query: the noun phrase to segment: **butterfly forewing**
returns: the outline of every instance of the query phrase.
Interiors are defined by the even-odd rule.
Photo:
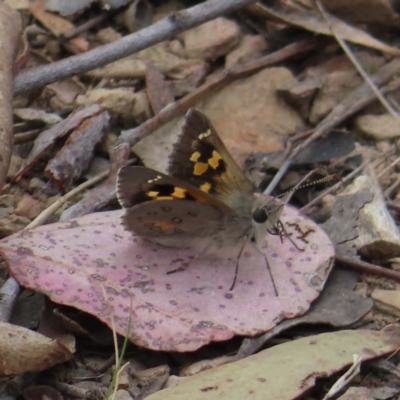
[[[204,192],[189,184],[174,177],[169,176],[149,168],[138,166],[127,166],[120,169],[117,181],[117,194],[120,204],[125,208],[129,208],[145,202],[156,202],[162,200],[181,201],[186,200],[210,205],[229,213],[235,215],[234,211],[217,199],[209,194]]]
[[[211,194],[225,203],[226,198],[236,192],[240,192],[249,194],[253,194],[253,188],[250,182],[245,176],[228,151],[209,120],[201,111],[192,108],[188,112],[173,152],[170,158],[170,163],[168,171],[171,176],[181,179],[192,184],[203,191]]]

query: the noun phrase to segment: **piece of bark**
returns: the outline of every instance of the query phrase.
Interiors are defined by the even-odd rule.
[[[4,186],[11,157],[13,142],[13,114],[12,109],[14,74],[15,69],[14,66],[18,50],[20,38],[22,34],[22,22],[19,13],[4,3],[0,1],[0,62],[1,66],[0,71],[0,167],[0,189]]]
[[[373,193],[367,189],[364,189],[352,194],[344,195],[344,194],[337,196],[331,210],[331,217],[323,224],[321,226],[328,234],[335,246],[335,251],[337,255],[353,258],[357,256],[357,247],[354,242],[359,234],[359,212],[365,205],[373,200]]]
[[[70,187],[73,182],[77,180],[88,167],[92,159],[95,147],[99,143],[103,140],[108,130],[110,117],[108,111],[93,117],[85,121],[72,133],[64,146],[48,164],[45,170],[45,174],[49,177],[51,181],[64,190]]]
[[[372,170],[368,175],[363,175],[359,177],[345,190],[344,194],[352,194],[367,189],[373,193],[373,200],[363,206],[360,210],[358,217],[358,237],[354,241],[359,253],[366,258],[374,260],[378,259],[383,260],[399,256],[400,254],[400,233],[386,205],[385,200],[378,182],[373,172]]]
[[[40,133],[40,134],[36,139],[30,154],[25,164],[13,179],[14,182],[18,182],[24,174],[30,170],[48,148],[54,144],[56,140],[62,137],[81,124],[83,120],[99,113],[101,109],[97,103],[90,106],[72,113],[69,117],[48,129]]]

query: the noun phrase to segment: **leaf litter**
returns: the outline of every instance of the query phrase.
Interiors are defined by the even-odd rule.
[[[177,381],[185,387],[185,396],[193,394],[175,375],[183,365],[188,373],[211,367],[219,375],[217,366],[231,361],[233,394],[243,390],[254,396],[254,379],[242,380],[244,362],[267,341],[272,351],[281,352],[282,369],[275,368],[273,357],[267,377],[277,376],[264,387],[261,395],[272,394],[277,382],[277,398],[323,398],[339,376],[327,378],[352,363],[345,336],[358,335],[353,351],[373,358],[383,354],[388,332],[359,331],[331,332],[322,353],[331,362],[330,352],[339,349],[347,355],[331,369],[322,367],[319,357],[294,372],[291,367],[307,359],[303,340],[329,324],[330,329],[355,325],[378,329],[396,320],[398,283],[396,228],[392,221],[398,218],[397,130],[380,132],[380,111],[369,83],[363,84],[358,72],[330,39],[314,38],[305,31],[344,39],[367,47],[353,54],[383,93],[397,93],[400,83],[392,78],[399,72],[399,59],[388,60],[388,54],[398,54],[397,46],[386,33],[396,28],[397,12],[388,2],[372,1],[366,7],[362,1],[350,4],[326,1],[322,4],[278,2],[274,7],[263,6],[267,14],[247,8],[236,14],[227,14],[237,3],[215,2],[218,18],[196,28],[199,19],[206,22],[206,6],[185,9],[185,28],[179,19],[162,19],[172,11],[178,17],[182,4],[133,2],[125,8],[114,1],[112,14],[84,1],[60,13],[69,16],[65,19],[49,12],[56,2],[17,5],[38,24],[26,27],[26,47],[17,65],[37,68],[21,72],[15,79],[15,92],[20,94],[53,81],[41,91],[15,97],[15,108],[33,111],[15,126],[15,147],[1,149],[5,167],[12,156],[7,179],[15,178],[0,197],[2,236],[17,232],[0,243],[8,267],[19,281],[53,298],[52,313],[73,315],[82,309],[111,325],[114,316],[117,331],[124,336],[131,315],[130,350],[128,368],[121,372],[118,396],[143,398]],[[297,183],[317,163],[345,180],[370,160],[369,177],[379,176],[365,185],[370,192],[324,197],[323,207],[308,206],[308,210],[328,231],[342,264],[392,277],[394,281],[336,271],[323,288],[332,264],[333,246],[325,234],[300,212],[288,206],[284,219],[290,238],[268,237],[265,250],[272,275],[266,267],[264,257],[249,244],[242,255],[236,287],[229,293],[235,267],[234,254],[223,255],[223,262],[207,257],[201,258],[183,249],[173,250],[137,240],[121,229],[118,211],[93,214],[25,232],[19,232],[43,209],[48,207],[33,224],[49,219],[55,208],[68,201],[67,210],[60,209],[52,220],[115,208],[115,178],[117,169],[128,161],[128,149],[145,137],[134,149],[147,166],[163,170],[174,142],[172,131],[180,129],[178,119],[192,106],[200,107],[212,119],[232,154],[262,191],[278,170],[278,177],[292,164],[276,195]],[[92,155],[111,159],[109,179],[100,186],[86,192],[82,202],[76,197],[79,187],[60,199],[59,189],[38,172],[64,158],[55,172],[61,187],[68,188],[88,178],[86,170]],[[108,336],[85,314],[79,313],[80,329],[70,323],[49,321],[47,306],[36,332],[53,337],[57,345],[77,331],[101,345],[100,336]],[[75,366],[90,380],[69,385],[56,386],[67,397],[100,396],[110,378],[109,363],[102,365],[103,383],[95,382],[93,373]],[[101,132],[100,123],[89,138],[90,148],[78,145],[67,158],[62,156],[88,123],[106,110],[111,113],[110,131]],[[11,372],[39,371],[72,356],[53,357],[49,348],[47,365],[39,355]],[[1,315],[7,320],[19,289],[11,277],[4,287]],[[321,187],[294,194],[297,206],[320,196]],[[58,114],[64,120],[45,130],[37,109],[46,117]],[[11,72],[16,45],[6,41],[12,49],[0,56]],[[206,383],[200,387],[200,396],[215,397],[220,388]],[[261,151],[262,163],[249,165],[249,156]],[[164,28],[163,42],[154,45],[154,32]],[[140,35],[141,53],[128,55],[125,48],[138,49],[136,36]],[[292,27],[303,33],[302,41],[292,42]],[[363,348],[363,334],[374,335],[375,342]],[[289,238],[301,243],[305,231],[304,251],[297,250]],[[165,273],[189,262],[190,268],[173,274]],[[11,78],[5,78],[0,85],[8,94]],[[5,106],[3,121],[11,120],[11,107]],[[384,371],[385,375],[394,372],[394,357]],[[261,371],[266,360],[255,360],[255,371]],[[100,50],[102,56],[89,63],[86,58]],[[363,260],[389,265],[391,269],[378,268]],[[263,157],[273,151],[274,163],[265,163]],[[67,70],[80,76],[61,81]],[[325,375],[324,382],[312,389],[315,378]],[[80,354],[79,358],[90,364],[94,357]],[[84,152],[83,161],[74,163],[74,155]],[[237,335],[247,336],[240,351]],[[118,152],[110,149],[116,142],[125,146]],[[369,51],[368,47],[386,53],[385,58]],[[153,352],[144,348],[181,351],[177,352]],[[69,326],[65,336],[54,328]],[[36,329],[32,321],[21,322],[23,326]],[[338,124],[343,130],[330,141]],[[49,393],[45,387],[36,386],[38,393]],[[302,381],[291,392],[289,383]],[[95,147],[97,133],[102,139],[102,144]],[[272,277],[279,294],[272,293]],[[367,385],[374,381],[362,372]],[[64,177],[58,174],[63,168],[70,172]],[[33,393],[37,379],[25,394]],[[371,311],[372,298],[380,301]],[[352,292],[357,277],[357,294]],[[223,64],[230,72],[219,70]],[[87,109],[76,111],[83,103]],[[62,150],[54,157],[54,148]],[[396,127],[394,115],[390,125]]]

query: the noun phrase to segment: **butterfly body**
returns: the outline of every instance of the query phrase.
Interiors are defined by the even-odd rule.
[[[272,200],[266,201],[261,197],[254,194],[252,185],[242,172],[227,150],[211,123],[201,111],[190,108],[171,156],[167,175],[145,167],[128,166],[121,168],[118,175],[117,194],[122,207],[126,209],[122,222],[126,228],[136,235],[168,247],[187,247],[194,248],[202,252],[242,243],[254,237],[258,240],[268,228],[267,222],[274,228],[279,217],[282,207]],[[266,221],[260,223],[253,218],[256,209],[262,216],[266,215]]]

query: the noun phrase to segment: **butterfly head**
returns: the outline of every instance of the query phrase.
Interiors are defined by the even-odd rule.
[[[285,204],[278,199],[274,198],[273,199],[261,200],[257,201],[254,206],[252,210],[252,217],[253,225],[258,226],[258,227],[262,225],[267,231],[274,232],[276,231],[283,209],[284,205]]]

